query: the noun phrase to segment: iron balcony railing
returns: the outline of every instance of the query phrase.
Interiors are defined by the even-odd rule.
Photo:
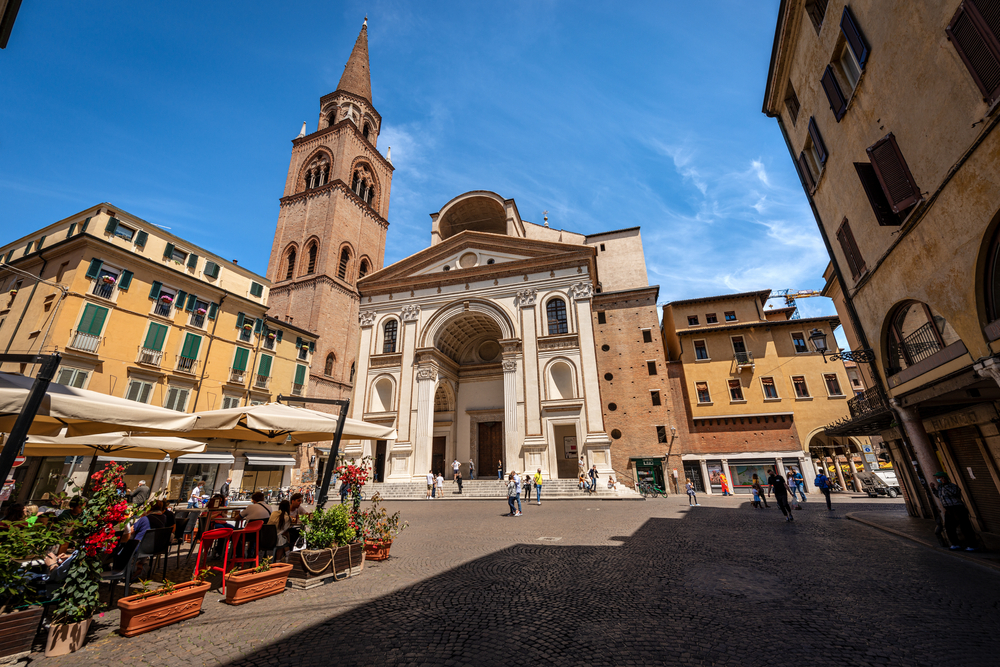
[[[180,372],[190,373],[194,374],[197,366],[197,360],[181,356],[179,356],[177,360],[177,365],[176,370]]]
[[[111,299],[114,293],[115,286],[115,282],[107,283],[102,280],[97,280],[94,285],[92,293],[97,296],[106,299]]]
[[[734,352],[734,360],[738,368],[754,365],[754,358],[751,352],[748,351]]]
[[[192,313],[190,320],[190,325],[196,327],[203,327],[205,323],[205,315],[197,313]]]
[[[273,338],[265,337],[263,341],[263,345],[265,349],[270,350],[275,350],[275,339]]]
[[[303,346],[299,348],[298,357],[299,360],[306,360],[308,357],[308,346]]]
[[[165,302],[159,299],[154,309],[154,314],[158,316],[169,318],[171,315],[173,304],[172,302]]]
[[[101,337],[78,331],[76,331],[73,339],[69,347],[73,349],[90,353],[95,353],[100,345]]]
[[[886,395],[877,387],[874,386],[865,390],[854,397],[848,400],[848,406],[852,419],[861,419],[891,411]]]
[[[933,322],[927,322],[903,339],[902,343],[893,343],[890,347],[890,361],[893,365],[892,371],[897,372],[903,368],[913,365],[931,356],[942,349],[940,341]]]
[[[246,375],[246,371],[232,368],[230,370],[230,382],[242,384],[245,383]]]
[[[155,350],[143,347],[140,347],[137,359],[137,363],[146,365],[159,366],[162,358],[162,351]]]
[[[251,329],[244,328],[240,330],[239,339],[242,341],[249,342],[251,339]]]
[[[254,383],[254,387],[260,389],[267,389],[269,385],[270,380],[270,376],[265,375],[257,374]]]

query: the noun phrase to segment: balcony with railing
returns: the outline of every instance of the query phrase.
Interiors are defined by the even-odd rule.
[[[248,342],[251,340],[252,329],[244,327],[240,329],[239,338],[241,341]]]
[[[205,315],[206,314],[202,313],[195,312],[191,314],[190,321],[190,325],[194,327],[204,327],[205,323]]]
[[[275,338],[269,335],[264,337],[263,342],[263,347],[268,350],[275,350]]]
[[[197,360],[182,356],[178,356],[176,370],[179,372],[195,374],[198,362]]]
[[[754,368],[754,358],[752,353],[748,351],[739,351],[734,353],[734,363],[737,370],[741,370],[745,368]]]
[[[92,294],[101,298],[112,300],[115,290],[115,282],[106,282],[102,279],[98,279],[94,283]]]
[[[298,355],[298,360],[307,360],[308,358],[309,349],[307,345],[303,345],[303,346],[299,348]]]
[[[890,427],[894,419],[893,413],[886,395],[879,387],[870,387],[847,401],[850,416],[826,426],[825,431],[827,435],[876,435]]]
[[[927,322],[905,337],[901,342],[897,342],[890,345],[890,375],[903,369],[914,365],[940,351],[942,347],[934,322]]]
[[[141,347],[140,347],[136,362],[136,363],[146,365],[155,366],[159,367],[162,359],[162,351]]]
[[[257,374],[254,381],[254,389],[268,389],[270,380],[271,379],[269,375],[265,375]]]
[[[299,384],[293,383],[291,393],[295,396],[299,396],[303,395],[304,389],[304,384]]]
[[[238,369],[232,368],[231,367],[229,377],[229,382],[233,383],[244,384],[246,380],[246,371]]]
[[[96,353],[101,341],[101,337],[79,331],[76,331],[73,338],[68,347],[75,350],[91,353]]]
[[[161,299],[157,301],[153,314],[165,318],[170,318],[172,314],[173,301],[165,301]]]

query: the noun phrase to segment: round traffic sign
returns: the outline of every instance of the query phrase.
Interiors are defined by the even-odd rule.
[[[14,460],[13,464],[12,465],[13,467],[17,467],[21,465],[26,462],[26,457],[22,456],[17,456]]]

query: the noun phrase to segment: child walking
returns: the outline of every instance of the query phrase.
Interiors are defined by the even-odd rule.
[[[756,487],[752,487],[752,507],[760,509],[761,507],[761,495]]]
[[[700,503],[697,502],[695,492],[695,488],[692,482],[689,478],[686,478],[686,492],[688,496],[689,500],[689,506],[700,506]]]

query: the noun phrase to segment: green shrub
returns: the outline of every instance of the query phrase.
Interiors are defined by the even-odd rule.
[[[306,527],[305,538],[308,549],[326,549],[349,544],[355,539],[357,532],[352,524],[350,512],[346,506],[338,504],[326,510],[318,508],[310,515],[303,517],[302,522]]]

